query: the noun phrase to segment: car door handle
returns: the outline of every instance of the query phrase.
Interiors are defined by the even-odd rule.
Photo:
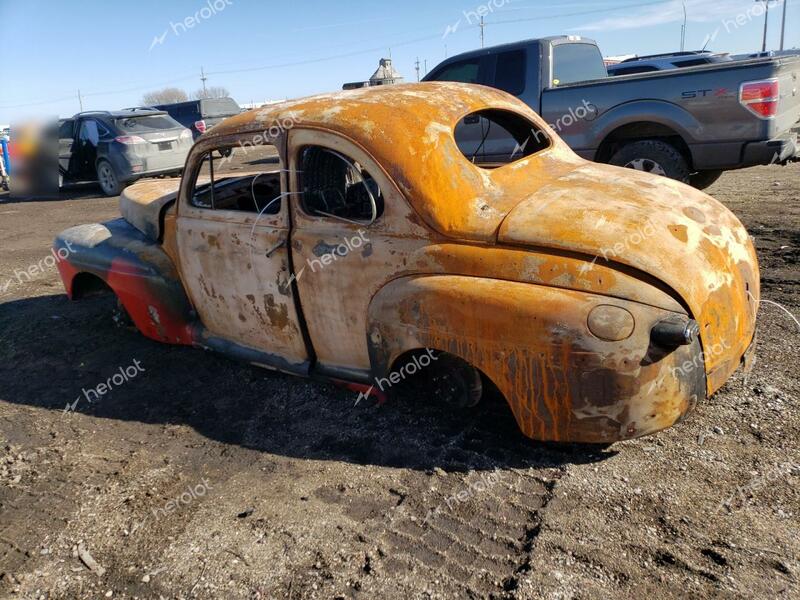
[[[285,246],[286,242],[285,238],[266,251],[266,257],[269,258],[273,255],[276,251]]]

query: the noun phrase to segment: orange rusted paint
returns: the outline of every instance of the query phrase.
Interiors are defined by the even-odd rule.
[[[654,176],[585,161],[572,152],[538,116],[516,98],[489,88],[447,82],[366,89],[296,100],[238,115],[215,127],[195,144],[174,207],[167,209],[159,226],[162,248],[175,263],[191,303],[199,316],[197,344],[223,349],[226,342],[237,346],[242,357],[253,351],[281,359],[281,370],[322,374],[363,385],[390,372],[409,351],[431,348],[456,355],[482,371],[505,395],[524,434],[537,440],[611,442],[652,433],[673,425],[697,402],[716,391],[733,374],[754,339],[759,288],[758,264],[750,238],[735,216],[712,198],[685,185]],[[276,215],[225,215],[194,207],[188,202],[201,155],[211,150],[250,142],[259,134],[279,149],[281,188],[287,195]],[[383,193],[385,212],[373,225],[349,223],[307,215],[301,205],[300,151],[309,144],[329,148],[354,159],[372,175]],[[520,113],[551,138],[549,148],[500,168],[487,170],[466,160],[454,140],[454,128],[464,116],[488,108]],[[700,339],[670,351],[654,346],[651,330],[658,322],[678,316],[699,322]],[[126,211],[141,230],[153,229],[152,207],[177,191],[153,185],[126,192]],[[363,242],[326,268],[318,267],[321,252],[358,237]]]

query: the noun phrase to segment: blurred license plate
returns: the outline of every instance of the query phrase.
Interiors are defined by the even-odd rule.
[[[172,143],[170,142],[159,142],[158,145],[158,150],[162,151],[165,150],[171,150],[172,148]]]

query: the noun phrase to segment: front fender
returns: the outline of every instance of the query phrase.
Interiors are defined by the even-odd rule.
[[[91,224],[74,227],[59,234],[54,242],[54,249],[59,259],[58,268],[68,296],[73,300],[75,279],[82,274],[90,274],[104,281],[115,293],[139,330],[146,336],[160,342],[187,345],[193,344],[193,328],[196,320],[190,303],[181,283],[179,274],[172,261],[158,244],[149,239],[122,218],[102,224]]]
[[[482,371],[504,394],[522,431],[531,438],[547,441],[607,443],[653,433],[676,423],[706,393],[704,365],[699,341],[669,353],[656,350],[650,342],[650,330],[655,323],[675,313],[646,305],[575,291],[522,283],[461,276],[415,276],[395,280],[378,292],[369,306],[368,342],[374,377],[386,377],[397,358],[408,351],[429,348],[456,355]],[[610,305],[628,311],[634,324],[630,336],[620,341],[605,341],[593,335],[588,324],[589,314],[597,307]]]

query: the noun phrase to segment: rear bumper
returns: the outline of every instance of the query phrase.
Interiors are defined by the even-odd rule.
[[[800,160],[800,145],[797,132],[793,131],[778,138],[761,142],[754,142],[746,144],[744,148],[742,162],[745,167],[749,166],[775,164],[785,164],[788,162]]]

